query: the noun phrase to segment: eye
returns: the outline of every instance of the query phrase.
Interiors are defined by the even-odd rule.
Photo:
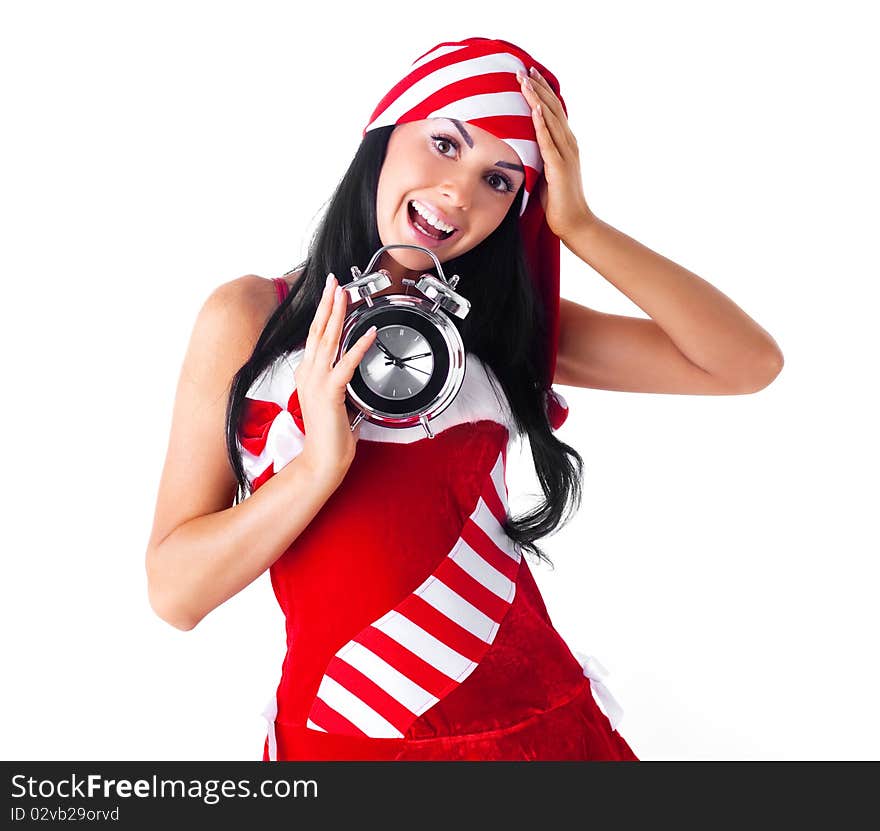
[[[500,173],[494,172],[486,179],[498,179],[504,184],[500,187],[490,186],[494,191],[503,193],[512,192],[516,189],[509,177]],[[458,142],[450,136],[444,135],[432,135],[431,138],[435,143],[435,147],[441,144],[446,144],[450,145],[457,151],[459,147]],[[443,157],[451,158],[445,152],[438,150]]]
[[[502,174],[497,173],[493,173],[489,178],[496,178],[501,180],[504,184],[503,191],[506,192],[514,192],[514,187],[512,183],[509,178]],[[495,188],[501,190],[503,189]]]
[[[432,135],[431,137],[435,142],[444,144],[448,144],[457,149],[459,145],[454,140],[446,136],[438,135]],[[440,150],[440,154],[445,156],[447,154],[441,151]]]

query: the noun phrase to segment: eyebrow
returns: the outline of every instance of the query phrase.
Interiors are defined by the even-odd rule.
[[[457,128],[469,148],[473,148],[474,144],[473,139],[459,120],[449,118],[448,120]],[[496,166],[517,171],[524,174],[524,170],[521,165],[508,162],[502,160],[495,163]]]

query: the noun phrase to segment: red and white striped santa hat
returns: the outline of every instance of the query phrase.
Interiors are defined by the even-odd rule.
[[[548,363],[544,380],[545,404],[551,429],[557,430],[568,416],[567,401],[551,386],[555,370],[559,330],[559,240],[548,227],[539,197],[531,198],[544,168],[529,104],[522,94],[515,72],[534,66],[553,89],[567,115],[567,110],[554,75],[522,49],[504,40],[475,37],[456,42],[440,43],[414,61],[405,76],[380,101],[363,132],[380,127],[433,118],[451,118],[480,127],[510,145],[521,159],[525,172],[524,192],[519,220],[519,229],[531,277],[545,311],[548,341]]]

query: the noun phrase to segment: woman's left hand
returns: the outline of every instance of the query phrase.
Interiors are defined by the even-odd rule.
[[[522,73],[518,73],[522,93],[531,107],[538,142],[543,161],[543,175],[538,185],[539,196],[550,230],[563,241],[586,220],[591,220],[593,215],[587,204],[583,190],[577,141],[569,126],[566,114],[559,99],[546,81],[535,69],[529,78]],[[530,79],[532,90],[525,85]],[[539,104],[542,112],[536,111]]]

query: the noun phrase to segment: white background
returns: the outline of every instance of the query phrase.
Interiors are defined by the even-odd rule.
[[[787,361],[777,381],[757,395],[713,397],[637,394],[562,387],[573,413],[559,434],[586,458],[585,501],[576,519],[543,543],[557,568],[533,567],[555,625],[574,648],[596,656],[610,673],[605,682],[626,712],[619,730],[642,759],[876,759],[879,754],[877,639],[876,427],[877,201],[876,45],[866,3],[668,2],[454,4],[318,4],[305,17],[295,3],[7,3],[0,14],[2,338],[6,467],[2,485],[3,758],[27,760],[260,759],[266,731],[261,711],[277,684],[284,647],[283,621],[266,574],[185,633],[156,618],[147,601],[144,558],[168,436],[177,376],[196,314],[212,289],[247,272],[276,277],[301,261],[319,213],[351,160],[372,109],[413,60],[438,42],[482,35],[516,42],[557,74],[581,150],[585,194],[597,216],[715,284],[775,337]],[[645,316],[625,295],[563,248],[562,295],[603,311]],[[534,489],[526,457],[512,458],[508,476],[514,507]]]

